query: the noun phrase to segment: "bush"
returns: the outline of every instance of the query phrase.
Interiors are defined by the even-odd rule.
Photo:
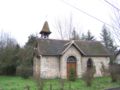
[[[63,79],[59,79],[59,84],[60,82],[59,86],[60,84],[60,90],[64,90],[65,82]]]
[[[38,90],[43,90],[45,85],[44,82],[45,82],[44,79],[39,78],[37,81],[36,79],[37,85]]]
[[[112,81],[112,82],[116,82],[116,81],[120,80],[120,65],[116,64],[111,64],[109,68],[110,74]]]
[[[71,81],[75,81],[76,79],[76,73],[74,68],[70,68],[70,72],[69,76],[70,74],[69,79]]]
[[[0,70],[0,74],[3,75],[15,75],[16,71],[16,66],[14,65],[1,65]]]
[[[33,71],[31,67],[23,66],[19,66],[18,68],[17,66],[16,75],[18,75],[25,79],[29,78],[29,76],[32,76],[32,71]]]
[[[101,72],[103,76],[109,76],[110,75],[109,68],[106,68],[104,64],[101,62],[101,66],[102,64],[101,68]]]
[[[26,90],[30,90],[30,86],[28,85],[27,85],[23,88]]]
[[[87,86],[91,86],[92,84],[92,82],[94,78],[95,71],[95,67],[91,67],[93,68],[88,68],[85,73],[84,73],[82,77],[85,82]]]

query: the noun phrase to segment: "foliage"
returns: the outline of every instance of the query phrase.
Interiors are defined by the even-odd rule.
[[[60,90],[64,90],[65,82],[65,80],[63,79],[59,79]]]
[[[71,90],[102,90],[113,87],[113,88],[116,87],[120,87],[120,83],[119,81],[114,83],[111,83],[111,78],[107,77],[98,77],[96,78],[95,78],[91,87],[86,87],[86,85],[83,80],[79,79],[78,79],[74,82],[70,82],[71,81],[64,80],[64,90],[70,90],[69,87],[69,82],[71,83]],[[10,77],[6,76],[0,76],[0,88],[2,88],[4,90],[12,90],[14,88],[15,88],[14,90],[24,90],[24,87],[28,86],[26,85],[30,86],[30,90],[35,90],[39,89],[37,87],[36,81],[35,81],[32,79],[31,78],[27,79],[22,79],[24,78],[13,76],[15,77],[8,76]],[[55,90],[60,90],[59,87],[60,89],[60,84],[58,79],[48,79],[50,80],[45,80],[44,83],[44,90],[49,90],[50,86],[50,84],[52,85],[52,89]]]
[[[101,35],[101,39],[104,45],[110,52],[114,54],[117,49],[117,46],[114,45],[114,41],[112,37],[110,32],[108,30],[106,26],[104,24]]]
[[[85,73],[84,73],[82,77],[85,82],[87,86],[91,86],[92,84],[92,82],[94,78],[95,71],[95,67],[91,67],[93,68],[88,68]]]
[[[2,88],[4,90],[26,90],[25,87],[26,89],[29,85],[30,89],[31,90],[36,90],[36,84],[34,80],[30,79],[24,79],[20,77],[16,76],[12,77],[14,76],[0,76],[0,88]]]
[[[109,76],[110,72],[109,73],[109,68],[106,68],[103,62],[101,62],[101,66],[102,64],[101,68],[101,72],[103,76]]]
[[[120,80],[120,65],[113,63],[115,64],[110,64],[110,67],[109,68],[112,81],[113,82],[118,82],[116,81]]]
[[[88,29],[88,31],[86,35],[84,33],[83,35],[82,33],[81,40],[95,40],[95,38],[91,33]]]
[[[20,63],[23,65],[28,66],[32,66],[33,54],[33,48],[31,47],[23,47],[25,48],[21,48],[20,52],[19,50]]]
[[[71,81],[75,81],[76,79],[76,73],[74,68],[70,68],[70,73],[69,80]]]
[[[33,62],[32,63],[33,57],[34,49],[37,45],[37,39],[38,37],[34,35],[30,35],[28,41],[24,47],[21,51],[22,59],[24,64],[26,64],[30,66],[32,66]]]
[[[22,77],[26,77],[26,78],[32,75],[33,69],[32,71],[33,63],[33,49],[30,47],[25,47],[20,49],[18,54],[19,58],[19,65],[17,66],[16,73],[17,75],[21,75]]]
[[[19,60],[19,65],[16,72],[18,73],[16,74],[20,74],[21,72],[21,76],[26,78],[32,75],[33,69],[32,71],[33,65],[33,59],[34,47],[36,47],[37,43],[36,39],[37,41],[37,36],[31,35],[30,34],[28,41],[24,47],[20,49],[18,54],[20,61]]]
[[[37,44],[37,39],[38,37],[32,34],[32,36],[31,34],[28,38],[28,40],[25,46],[30,46],[35,47]]]
[[[18,64],[17,61],[18,63],[18,59],[19,57],[17,55],[17,54],[19,50],[19,46],[14,39],[9,36],[9,35],[5,33],[1,33],[4,35],[0,35],[3,37],[0,39],[0,74],[9,75],[15,75],[16,69],[16,68]]]
[[[37,85],[37,89],[39,90],[43,90],[44,88],[44,81],[45,83],[44,79],[40,78],[39,77],[36,81]]]
[[[32,67],[33,63],[33,51],[35,50],[33,50],[36,45],[37,45],[37,40],[36,42],[37,36],[31,35],[29,37],[28,41],[25,46],[21,48],[17,43],[16,40],[9,36],[9,34],[5,33],[0,33],[0,38],[1,36],[0,41],[0,74],[5,75],[14,75],[16,74],[16,70],[18,72],[16,69],[18,67],[22,66],[26,68],[28,68],[26,67],[32,68],[33,66]],[[26,70],[28,69],[26,69],[25,72],[27,72]]]
[[[45,81],[42,77],[41,79],[39,75],[38,77],[34,78],[36,82],[37,86],[37,90],[44,90]],[[52,86],[50,82],[50,90],[52,90]]]
[[[17,66],[16,75],[20,76],[25,79],[28,79],[31,75],[32,77],[32,72],[33,74],[32,70],[33,72],[32,68],[27,66],[22,65],[18,67]]]
[[[72,35],[70,39],[73,40],[80,40],[79,34],[75,31],[75,28],[72,32]]]

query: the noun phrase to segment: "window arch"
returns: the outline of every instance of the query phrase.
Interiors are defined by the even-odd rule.
[[[89,58],[87,62],[87,68],[92,68],[93,66],[93,62],[91,58]]]
[[[69,56],[67,60],[67,63],[74,62],[76,62],[76,58],[73,56]]]

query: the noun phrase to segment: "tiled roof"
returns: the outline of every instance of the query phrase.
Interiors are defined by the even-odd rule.
[[[45,39],[38,39],[38,50],[39,54],[44,55],[62,55],[62,53],[71,43],[71,41],[67,40],[61,40]],[[77,48],[78,47],[77,49],[79,49],[80,53],[85,56],[110,56],[110,53],[109,52],[100,42],[96,41],[89,41],[75,40],[74,42],[74,46],[75,44]]]

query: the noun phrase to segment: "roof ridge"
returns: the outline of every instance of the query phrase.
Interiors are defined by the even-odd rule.
[[[100,41],[87,40],[67,40],[57,39],[53,39],[47,38],[49,39],[44,39],[45,40],[49,40],[62,41],[69,41],[69,42],[73,41],[76,42],[74,41],[83,42],[102,42]],[[44,40],[42,38],[38,38],[41,40]]]
[[[100,42],[102,41],[98,41],[90,40],[73,40],[75,41],[86,42]]]
[[[39,40],[50,40],[54,41],[52,40],[57,41],[69,41],[71,40],[67,40],[55,39],[48,39],[50,38],[46,39],[39,38]]]

